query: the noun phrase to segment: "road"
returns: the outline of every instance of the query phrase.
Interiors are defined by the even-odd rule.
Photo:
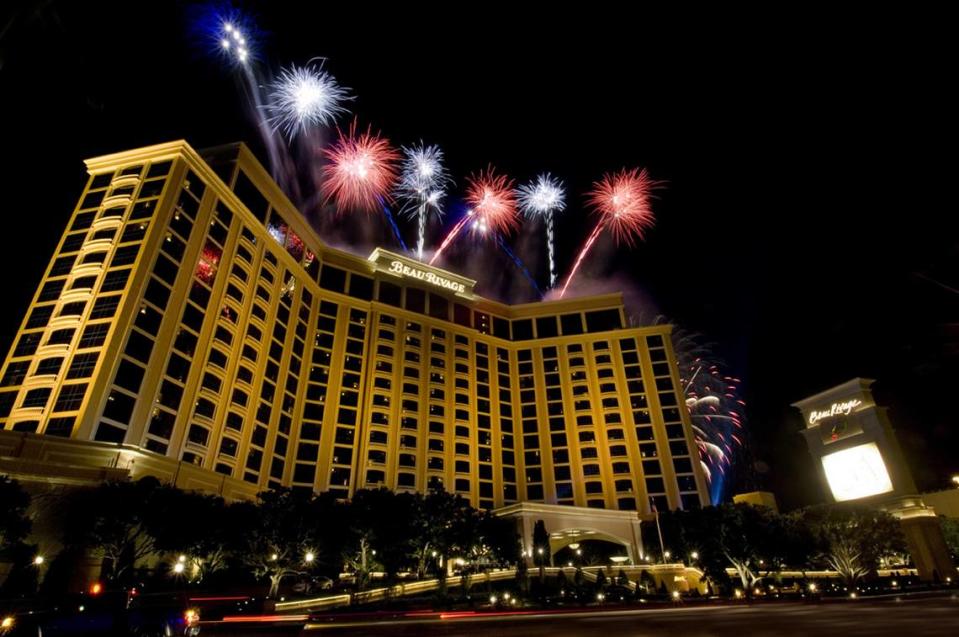
[[[689,637],[721,636],[725,637],[811,635],[816,637],[839,636],[909,636],[955,635],[959,624],[959,596],[918,599],[859,600],[816,604],[788,603],[767,603],[737,606],[680,607],[676,608],[592,611],[572,614],[543,614],[405,619],[394,621],[358,622],[308,625],[302,629],[293,625],[274,628],[266,626],[205,626],[202,635],[228,634],[237,636],[256,635],[350,636],[407,637],[475,635],[495,633],[497,637],[558,637],[587,635],[625,637],[663,636],[673,634]]]

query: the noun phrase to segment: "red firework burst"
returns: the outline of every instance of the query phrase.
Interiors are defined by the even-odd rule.
[[[506,234],[519,226],[517,207],[512,180],[503,175],[496,175],[491,166],[486,172],[473,175],[467,178],[468,185],[466,195],[466,199],[472,207],[473,214],[476,219],[476,228],[481,231],[489,230]]]
[[[645,169],[624,170],[617,173],[605,174],[601,181],[594,183],[594,187],[588,194],[588,202],[602,218],[602,223],[609,227],[612,234],[617,243],[625,243],[631,246],[635,244],[637,238],[643,240],[645,232],[654,225],[654,216],[651,206],[651,192],[658,184],[650,178]]]
[[[397,175],[396,165],[400,158],[399,154],[390,144],[388,140],[370,131],[356,135],[354,124],[347,133],[341,133],[336,143],[324,152],[331,162],[323,168],[324,180],[322,190],[326,201],[333,200],[339,212],[353,210],[375,211],[381,200],[389,200],[389,195]]]

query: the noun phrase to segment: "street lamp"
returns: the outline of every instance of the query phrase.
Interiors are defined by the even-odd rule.
[[[697,551],[693,551],[691,554],[691,558],[694,560],[698,560],[699,558],[699,554]]]
[[[42,555],[38,555],[34,558],[33,563],[36,566],[40,566],[44,564],[45,559]]]
[[[671,558],[671,552],[667,550],[667,551],[664,552],[664,558],[667,560]]]
[[[173,568],[173,572],[178,575],[183,573],[185,568],[185,566],[183,562],[178,562],[174,564]]]
[[[278,559],[278,555],[277,553],[273,553],[270,557],[270,561],[277,561]]]
[[[304,559],[306,563],[312,563],[315,558],[315,554],[311,551],[309,551],[305,553]]]

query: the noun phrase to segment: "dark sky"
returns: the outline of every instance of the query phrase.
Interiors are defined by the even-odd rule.
[[[666,183],[656,203],[658,225],[634,252],[603,250],[589,269],[595,275],[619,273],[642,302],[641,315],[665,314],[688,329],[701,333],[744,383],[755,455],[771,467],[766,482],[788,507],[819,499],[792,402],[855,376],[877,378],[876,393],[890,411],[922,489],[944,486],[959,467],[954,394],[959,384],[959,288],[955,184],[956,159],[955,38],[938,15],[732,12],[624,13],[620,3],[558,10],[556,2],[519,13],[520,4],[471,3],[453,11],[387,10],[360,3],[248,3],[264,33],[261,54],[268,68],[325,55],[328,70],[358,95],[352,110],[400,144],[422,139],[443,145],[457,179],[490,163],[523,180],[544,169],[564,177],[575,195],[558,227],[561,272],[589,228],[580,196],[603,171],[641,165]],[[189,3],[15,2],[0,27],[0,103],[4,164],[0,178],[5,226],[0,262],[6,275],[7,309],[0,320],[0,342],[9,343],[84,183],[83,158],[182,137],[198,148],[237,140],[260,146],[231,72],[203,52],[189,33]]]

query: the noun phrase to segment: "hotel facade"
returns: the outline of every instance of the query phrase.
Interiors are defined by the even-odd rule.
[[[0,474],[88,477],[153,474],[181,485],[243,499],[279,486],[350,496],[356,489],[378,487],[419,492],[439,484],[478,507],[493,509],[530,503],[637,512],[704,506],[709,502],[667,326],[628,327],[620,294],[509,306],[474,294],[474,281],[379,248],[366,259],[325,245],[246,147],[239,144],[198,152],[184,142],[173,142],[87,160],[89,179],[0,371]]]

